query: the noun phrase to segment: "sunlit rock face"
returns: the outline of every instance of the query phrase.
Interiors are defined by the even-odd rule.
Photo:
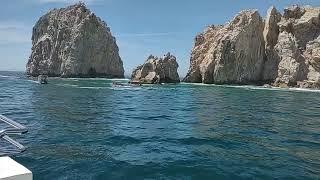
[[[284,14],[281,20],[278,24],[279,28],[279,32],[278,41],[274,48],[280,58],[280,61],[278,65],[278,74],[276,79],[274,85],[278,85],[285,84],[289,86],[304,87],[316,87],[320,83],[319,78],[320,69],[318,68],[320,64],[319,60],[317,60],[319,56],[319,46],[320,24],[320,8],[304,7],[292,6],[284,10]]]
[[[223,26],[210,26],[202,33],[196,36],[194,45],[191,56],[189,72],[183,81],[191,82],[214,83],[233,83],[242,84],[257,83],[255,84],[269,83],[275,86],[289,86],[315,88],[319,87],[320,81],[320,8],[293,6],[285,9],[283,14],[279,13],[275,7],[270,8],[264,21],[256,11],[242,11],[230,22]]]
[[[239,83],[239,84],[252,82],[260,80],[263,68],[264,56],[264,49],[263,32],[264,24],[263,20],[257,11],[253,10],[240,12],[232,21],[223,26],[210,26],[202,33],[195,38],[195,42],[191,57],[191,66],[187,75],[184,80],[188,82],[219,83]]]
[[[179,76],[177,70],[179,66],[176,60],[176,57],[168,53],[161,58],[160,58],[150,55],[144,64],[140,65],[135,69],[134,70],[131,77],[131,82],[135,82],[147,84],[168,83],[176,83],[180,82]]]
[[[64,8],[52,10],[40,18],[33,29],[32,40],[32,52],[28,61],[26,71],[28,75],[37,76],[41,74],[45,74],[50,76],[73,77],[124,77],[123,63],[119,55],[118,47],[116,43],[116,39],[113,37],[107,24],[88,9],[87,9],[83,3],[80,3]]]

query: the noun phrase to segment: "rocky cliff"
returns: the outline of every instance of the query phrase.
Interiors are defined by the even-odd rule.
[[[100,76],[107,77],[123,77],[124,75],[123,63],[119,55],[116,40],[112,35],[109,28],[104,21],[100,20],[97,16],[88,10],[82,2],[65,8],[57,9],[52,10],[40,18],[33,29],[32,40],[32,52],[28,61],[26,71],[28,75],[37,76],[41,74],[45,74],[50,76],[73,77],[96,77]]]
[[[202,33],[196,36],[194,45],[191,56],[189,72],[184,80],[188,82],[219,83],[217,84],[228,83],[246,84],[253,83],[258,84],[265,83],[269,83],[275,86],[289,86],[315,88],[319,88],[320,78],[320,8],[304,7],[293,6],[285,9],[283,14],[279,13],[276,8],[271,7],[268,12],[267,17],[263,20],[256,10],[242,11],[232,20],[224,26],[210,26]]]
[[[150,55],[144,64],[138,66],[133,72],[131,77],[131,81],[134,82],[144,83],[148,84],[163,83],[175,83],[180,82],[179,76],[177,71],[178,67],[178,63],[176,61],[176,57],[168,53],[161,58],[160,58]]]

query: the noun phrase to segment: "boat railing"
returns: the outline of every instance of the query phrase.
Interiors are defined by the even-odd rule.
[[[10,135],[20,135],[25,133],[28,132],[27,128],[24,126],[0,114],[0,122],[2,122],[9,126],[9,127],[0,130],[0,139],[2,139],[6,141],[15,147],[16,148],[11,149],[11,148],[2,147],[0,150],[0,156],[10,155],[20,153],[24,151],[25,151],[26,148],[21,144],[10,137]]]

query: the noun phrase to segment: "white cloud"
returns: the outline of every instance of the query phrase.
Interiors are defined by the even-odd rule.
[[[19,22],[11,21],[0,21],[0,43],[1,45],[12,44],[31,43],[31,35],[32,27]]]

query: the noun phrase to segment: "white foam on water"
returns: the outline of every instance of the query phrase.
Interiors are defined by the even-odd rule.
[[[78,87],[78,85],[68,84],[63,84],[59,83],[61,84],[56,84],[57,86],[68,87]]]
[[[96,80],[111,81],[128,81],[131,79],[124,79],[118,78],[114,79],[110,78],[68,78],[54,77],[54,79],[60,79],[66,81],[77,81],[84,80],[82,81],[91,80]]]
[[[242,88],[252,90],[264,90],[281,91],[292,91],[309,92],[316,92],[320,93],[320,90],[313,89],[297,88],[286,88],[274,87],[270,87],[266,88],[268,87],[258,86],[229,86],[231,85],[227,86],[227,87],[238,88]]]
[[[120,81],[129,81],[131,79],[123,79],[117,78],[119,79],[107,79],[107,80]]]
[[[110,87],[78,87],[76,88],[85,89],[107,89]]]
[[[143,88],[140,87],[107,87],[110,89],[120,91],[127,90],[125,91],[130,90],[139,90]]]
[[[71,78],[61,78],[61,80],[66,81],[77,81],[75,82],[79,81],[79,79]]]
[[[191,83],[181,82],[180,84],[190,85],[201,86],[220,86],[218,85],[210,84],[196,83]]]
[[[19,77],[15,76],[1,75],[0,74],[0,78],[13,79],[17,79]]]
[[[294,91],[298,91],[311,92],[316,92],[320,93],[320,90],[312,89],[298,88],[290,88],[288,89]]]
[[[66,79],[79,80],[97,80],[112,81],[129,81],[129,79],[124,79],[118,78],[114,79],[110,78],[68,78]]]
[[[252,85],[222,85],[212,84],[194,83],[180,83],[183,84],[188,84],[198,86],[209,86],[218,87],[235,88],[239,88],[251,90],[264,90],[281,91],[290,91],[307,92],[315,92],[320,93],[320,90],[313,89],[297,88],[289,88],[271,87],[256,86]]]
[[[30,80],[26,80],[33,83],[40,84],[38,81],[32,80],[28,79]]]

